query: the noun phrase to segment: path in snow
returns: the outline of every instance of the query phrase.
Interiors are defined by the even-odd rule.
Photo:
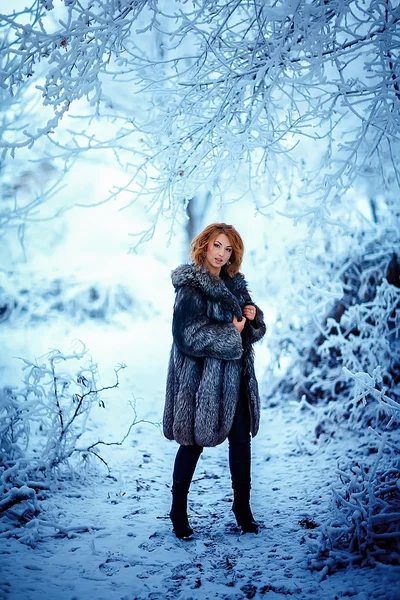
[[[2,597],[15,600],[42,600],[46,598],[65,600],[105,600],[217,598],[225,599],[266,598],[330,599],[351,597],[356,599],[382,598],[394,600],[400,598],[395,582],[400,570],[382,566],[372,569],[355,569],[335,574],[318,583],[318,575],[307,570],[308,547],[304,540],[311,532],[298,525],[303,516],[320,522],[327,507],[329,481],[334,478],[333,467],[341,445],[346,444],[351,452],[350,440],[337,440],[311,457],[299,451],[299,435],[307,435],[307,420],[288,406],[285,412],[272,407],[263,411],[262,429],[253,446],[254,461],[253,510],[263,524],[259,535],[241,535],[232,516],[226,445],[205,450],[196,472],[189,503],[190,520],[197,534],[192,541],[180,541],[174,538],[168,517],[170,472],[176,445],[163,439],[159,431],[155,436],[150,425],[139,425],[136,434],[136,463],[126,459],[116,479],[99,479],[55,495],[49,502],[49,508],[60,521],[73,525],[86,523],[96,528],[92,532],[77,535],[71,539],[44,539],[35,550],[10,540],[2,548],[3,575],[0,586]]]
[[[0,598],[8,600],[49,600],[241,599],[249,598],[319,600],[335,600],[340,598],[399,600],[400,569],[381,565],[375,568],[351,569],[334,574],[319,582],[318,575],[307,568],[310,550],[306,540],[314,533],[298,523],[306,517],[320,523],[326,520],[330,495],[329,484],[336,480],[335,469],[338,458],[359,456],[365,451],[365,441],[355,433],[337,431],[333,440],[325,444],[323,434],[316,444],[312,412],[300,412],[294,404],[263,409],[260,432],[253,442],[253,512],[262,525],[259,535],[241,535],[233,519],[226,442],[217,448],[205,449],[200,459],[189,498],[190,521],[196,532],[192,541],[178,541],[173,534],[169,520],[171,472],[177,445],[164,439],[159,428],[146,423],[136,425],[124,446],[110,449],[108,459],[113,468],[112,477],[105,477],[104,470],[84,483],[65,484],[45,502],[47,517],[65,526],[90,525],[91,531],[68,538],[56,538],[43,528],[43,540],[33,549],[14,540],[2,540],[0,550]],[[113,365],[128,355],[134,339],[141,339],[140,350],[131,361],[131,373],[107,402],[109,425],[113,439],[118,423],[126,425],[130,419],[122,405],[122,398],[132,388],[138,399],[138,416],[154,421],[161,419],[167,350],[155,351],[154,340],[168,335],[170,324],[154,323],[157,333],[152,337],[148,323],[141,323],[134,332],[129,326],[116,331],[88,329],[82,336],[90,349],[95,347],[98,360],[103,349],[106,364]],[[54,335],[58,341],[61,334],[55,330]],[[32,343],[24,338],[27,348]],[[93,424],[93,433],[100,425]]]

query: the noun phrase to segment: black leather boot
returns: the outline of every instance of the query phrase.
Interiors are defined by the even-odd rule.
[[[187,499],[188,491],[182,489],[177,486],[173,486],[172,493],[172,505],[170,513],[170,517],[173,527],[173,531],[178,539],[186,539],[193,535],[194,531],[189,525],[187,513]]]
[[[242,529],[243,533],[254,533],[258,534],[259,527],[258,523],[254,519],[250,506],[250,487],[238,487],[234,489],[234,499],[232,507],[232,510],[236,518],[237,523]]]
[[[188,538],[194,533],[188,522],[187,509],[187,498],[189,489],[198,460],[203,450],[202,446],[190,445],[185,446],[181,445],[177,452],[174,465],[172,492],[172,505],[170,515],[175,535],[180,539]]]

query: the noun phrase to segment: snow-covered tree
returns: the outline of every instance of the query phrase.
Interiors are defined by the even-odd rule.
[[[246,186],[255,192],[257,209],[290,192],[290,171],[295,171],[294,190],[302,199],[292,216],[306,217],[311,229],[331,220],[331,206],[346,198],[346,193],[360,176],[379,177],[382,162],[390,160],[398,184],[398,171],[395,158],[399,124],[399,3],[386,0],[362,3],[351,0],[334,0],[329,2],[242,0],[173,1],[89,0],[36,0],[27,8],[2,14],[1,89],[12,96],[25,87],[40,108],[40,118],[25,126],[4,131],[1,140],[3,158],[23,148],[32,148],[43,137],[53,144],[54,154],[68,160],[80,153],[110,149],[127,170],[127,184],[122,187],[135,197],[146,195],[156,211],[173,217],[203,183],[226,193],[240,164],[247,172]],[[271,183],[268,195],[256,185],[266,179]]]

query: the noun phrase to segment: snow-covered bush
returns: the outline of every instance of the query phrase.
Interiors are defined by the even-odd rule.
[[[356,381],[349,373],[355,373],[374,380],[374,388],[388,392],[394,402],[400,402],[400,327],[400,268],[395,250],[399,247],[398,231],[386,231],[384,236],[379,235],[373,239],[364,239],[362,234],[349,240],[350,247],[342,249],[340,257],[335,261],[321,254],[319,249],[314,262],[319,265],[319,279],[308,287],[293,284],[293,296],[296,306],[290,304],[290,298],[282,309],[282,315],[277,317],[277,324],[272,326],[271,345],[272,353],[271,372],[279,362],[286,361],[287,366],[277,383],[280,391],[291,396],[305,397],[308,402],[324,405],[330,418],[338,422],[347,421],[351,427],[376,424],[388,416],[381,411],[381,405],[371,401],[371,395],[363,393],[359,398],[355,391]]]
[[[26,374],[22,386],[18,389],[6,387],[0,390],[0,486],[2,498],[0,502],[0,514],[2,521],[0,536],[13,535],[33,545],[32,528],[27,532],[19,528],[37,517],[40,512],[40,501],[51,488],[52,482],[68,473],[80,472],[82,465],[87,466],[94,457],[106,464],[99,452],[100,441],[82,442],[91,409],[96,406],[104,407],[101,392],[118,386],[118,371],[123,367],[116,368],[116,383],[106,388],[97,389],[97,366],[91,361],[83,344],[71,354],[64,354],[58,350],[51,350],[39,364],[23,359]],[[41,524],[46,525],[46,519],[41,519]]]
[[[347,463],[336,471],[340,482],[332,485],[331,515],[326,523],[320,527],[315,548],[317,556],[310,562],[313,568],[321,569],[322,576],[340,567],[353,563],[370,564],[377,560],[400,565],[400,447],[398,443],[398,432],[400,425],[400,345],[399,340],[400,290],[384,280],[376,288],[374,297],[368,301],[350,306],[338,323],[330,321],[331,332],[320,348],[321,362],[325,367],[318,366],[319,384],[324,383],[323,393],[332,398],[332,386],[336,386],[335,401],[325,405],[323,423],[316,426],[319,430],[329,434],[339,424],[362,430],[373,439],[374,434],[380,443],[370,447],[370,457],[362,461]],[[377,455],[374,463],[370,460],[376,451]],[[376,432],[368,431],[369,426],[376,428]]]
[[[352,564],[370,565],[377,561],[400,565],[400,446],[398,442],[398,434],[400,419],[400,402],[387,394],[382,382],[380,367],[376,366],[371,377],[365,372],[353,373],[344,367],[345,374],[352,382],[350,401],[344,404],[349,412],[347,424],[361,430],[358,435],[368,439],[367,452],[349,462],[340,460],[336,473],[339,480],[331,485],[332,494],[330,510],[324,523],[320,525],[309,540],[313,554],[309,564],[311,568],[320,571],[320,577]],[[322,433],[333,434],[332,413],[334,414],[335,428],[343,424],[339,410],[327,411],[320,407],[323,416],[316,428],[317,437]],[[375,431],[365,425],[370,419],[375,426]],[[366,409],[360,410],[360,406],[366,403]],[[342,406],[338,398],[337,405]]]
[[[310,405],[317,416],[315,435],[327,439],[338,434],[343,427],[353,430],[358,439],[368,440],[369,455],[359,454],[350,462],[339,457],[338,480],[332,484],[331,509],[309,539],[313,554],[310,566],[321,571],[321,576],[354,562],[364,565],[378,560],[397,564],[400,559],[400,498],[399,479],[400,469],[398,435],[400,424],[400,285],[396,252],[399,247],[398,230],[387,228],[385,235],[362,241],[362,236],[344,252],[336,264],[328,254],[316,256],[320,280],[315,279],[315,287],[304,291],[302,296],[294,294],[297,305],[290,316],[282,311],[277,347],[291,361],[277,387],[287,397],[299,396],[302,403]],[[338,282],[342,288],[343,293],[318,295],[321,289],[329,292]]]
[[[52,316],[62,314],[72,318],[78,322],[88,319],[100,319],[108,321],[118,312],[132,311],[135,306],[135,301],[130,290],[122,284],[117,282],[106,284],[100,282],[78,281],[71,277],[37,281],[29,280],[23,286],[21,281],[8,278],[0,286],[0,322],[17,319],[31,322],[48,320]]]
[[[387,415],[387,404],[382,410],[382,400],[386,389],[390,391],[391,401],[400,407],[400,379],[399,375],[400,361],[399,349],[400,345],[400,289],[383,280],[377,288],[375,297],[369,301],[352,305],[343,314],[339,323],[329,317],[326,326],[326,339],[318,348],[317,352],[321,360],[314,367],[306,378],[300,389],[306,389],[313,399],[321,398],[328,401],[332,416],[336,412],[337,421],[348,420],[351,426],[378,425],[383,418],[398,419],[399,415]],[[358,372],[358,378],[362,377],[370,385],[360,394],[355,388],[358,379],[350,375]],[[373,401],[380,394],[381,402],[377,403]]]
[[[316,554],[309,563],[313,569],[321,570],[321,576],[347,565],[357,563],[362,565],[371,564],[377,561],[393,564],[400,564],[400,446],[387,442],[386,436],[381,436],[379,447],[374,447],[377,453],[374,463],[352,463],[344,465],[336,471],[340,482],[332,485],[331,516],[329,522],[319,527],[316,539],[310,542]]]

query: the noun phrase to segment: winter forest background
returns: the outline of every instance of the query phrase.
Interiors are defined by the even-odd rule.
[[[255,598],[399,598],[400,485],[399,481],[400,365],[400,171],[400,3],[388,0],[190,0],[0,0],[0,190],[0,517],[1,598]],[[258,536],[238,536],[229,514],[230,493],[224,447],[202,456],[189,507],[198,537],[189,545],[174,539],[168,519],[170,479],[175,446],[163,439],[160,429],[173,300],[170,270],[188,259],[188,241],[206,225],[217,220],[234,224],[246,241],[244,271],[255,299],[265,312],[269,331],[255,353],[265,422],[253,444],[253,507],[264,528]]]

